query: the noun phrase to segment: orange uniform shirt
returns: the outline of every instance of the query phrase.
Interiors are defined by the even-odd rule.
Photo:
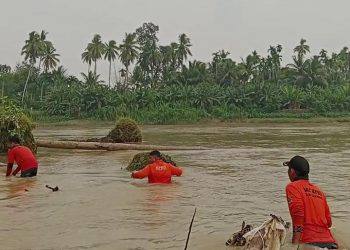
[[[146,166],[146,167],[139,171],[133,173],[132,176],[133,178],[142,179],[146,177],[148,177],[148,182],[151,183],[171,183],[171,179],[172,175],[181,176],[182,172],[181,168],[176,167],[169,163],[167,163],[161,160],[158,160]]]
[[[293,224],[293,228],[294,232],[301,232],[301,242],[306,243],[334,243],[336,242],[331,233],[330,228],[332,224],[331,215],[324,193],[315,185],[306,180],[297,180],[287,185],[286,189],[286,193],[290,212]]]

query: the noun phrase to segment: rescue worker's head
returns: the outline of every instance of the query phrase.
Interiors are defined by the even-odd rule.
[[[309,178],[309,173],[310,169],[308,161],[303,157],[299,156],[294,156],[291,160],[283,163],[284,166],[288,166],[288,172],[289,178],[292,182],[297,180],[304,179],[308,180]]]
[[[12,135],[14,136],[10,136],[9,141],[9,147],[11,148],[15,146],[20,144],[20,138],[16,135]]]
[[[161,157],[161,153],[159,151],[155,150],[153,151],[151,151],[149,155],[150,157],[151,162],[153,162],[160,159]]]

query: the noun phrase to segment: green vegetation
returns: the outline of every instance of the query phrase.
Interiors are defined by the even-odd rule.
[[[145,152],[143,153],[139,153],[135,155],[130,163],[126,169],[126,170],[131,171],[136,171],[140,170],[146,166],[151,163],[150,160],[149,156],[149,152]],[[169,155],[163,154],[161,154],[161,157],[164,162],[166,162],[170,163],[175,166],[176,166],[176,164]]]
[[[33,123],[30,121],[23,111],[10,101],[5,98],[0,98],[0,152],[7,152],[8,146],[8,140],[10,136],[17,135],[20,137],[22,144],[31,148],[33,152],[36,152],[36,144],[33,136],[31,131],[34,127]]]
[[[119,120],[118,120],[115,126],[109,133],[106,137],[101,140],[107,142],[120,143],[133,143],[142,142],[142,137],[141,130],[135,121],[131,119],[127,118],[123,118]]]
[[[210,62],[190,61],[192,45],[187,35],[181,34],[176,42],[168,44],[160,44],[157,35],[159,27],[151,23],[145,23],[134,32],[128,33],[119,45],[114,39],[104,43],[101,36],[96,34],[81,55],[82,61],[88,65],[88,71],[81,74],[81,80],[74,76],[67,75],[66,71],[62,66],[58,66],[59,60],[52,42],[47,40],[47,32],[31,32],[22,50],[24,61],[13,69],[5,65],[0,65],[0,81],[3,96],[7,96],[15,102],[20,103],[34,119],[50,119],[54,120],[81,119],[114,120],[121,117],[130,117],[138,122],[160,124],[186,122],[195,122],[205,119],[225,120],[251,118],[271,118],[350,117],[350,51],[345,47],[338,53],[329,53],[322,49],[318,55],[309,55],[310,47],[303,38],[295,48],[292,63],[282,66],[282,45],[270,46],[265,57],[254,51],[239,62],[233,61],[229,56],[229,52],[222,50],[214,53]],[[97,65],[100,60],[107,60],[109,68],[108,84],[104,84],[99,75]],[[123,66],[117,70],[116,61]]]

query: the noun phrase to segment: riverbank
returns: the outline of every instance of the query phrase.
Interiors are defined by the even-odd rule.
[[[327,116],[318,116],[314,114],[286,114],[281,113],[277,114],[266,114],[265,116],[248,118],[247,117],[228,119],[206,118],[199,119],[193,120],[172,121],[159,123],[150,121],[146,122],[138,121],[139,124],[146,125],[180,125],[203,124],[212,124],[214,125],[220,123],[288,123],[330,123],[334,122],[339,123],[346,123],[350,122],[350,113],[340,113],[330,114]],[[99,124],[104,125],[108,124],[113,125],[115,121],[111,120],[85,119],[68,119],[70,118],[56,116],[52,117],[41,115],[36,114],[35,116],[31,115],[31,119],[38,124],[48,124],[60,126],[60,125],[65,126],[66,125],[73,126],[75,125],[80,126],[83,124],[89,125],[90,124]]]

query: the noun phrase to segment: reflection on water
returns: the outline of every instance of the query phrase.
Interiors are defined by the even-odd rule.
[[[35,186],[36,181],[36,177],[24,179],[24,178],[17,177],[13,177],[9,178],[5,178],[7,179],[3,182],[2,181],[0,187],[1,193],[0,200],[5,200],[14,198],[25,194]],[[4,176],[6,172],[1,171],[3,172],[0,173]]]
[[[19,178],[0,178],[0,202],[2,206],[0,210],[0,239],[2,243],[2,249],[183,249],[190,220],[195,206],[197,213],[190,240],[190,249],[225,249],[225,242],[232,232],[240,228],[242,220],[258,225],[266,219],[270,213],[278,214],[289,221],[289,216],[284,193],[284,188],[288,181],[286,170],[280,163],[296,154],[305,155],[311,162],[311,179],[326,192],[334,217],[336,234],[346,242],[349,234],[350,178],[350,124],[257,124],[201,126],[144,126],[145,141],[154,144],[198,145],[211,148],[211,151],[177,151],[171,153],[184,169],[184,177],[177,178],[172,185],[149,185],[146,180],[130,180],[130,174],[122,169],[136,152],[132,151],[114,152],[98,152],[75,150],[39,149],[40,168],[38,177],[31,180],[23,180]],[[72,127],[41,127],[36,132],[37,137],[67,138],[104,135],[109,128],[89,125]],[[45,188],[46,184],[59,187],[61,192],[52,192]],[[12,236],[21,234],[21,241]],[[290,249],[292,245],[286,245],[284,249]]]

